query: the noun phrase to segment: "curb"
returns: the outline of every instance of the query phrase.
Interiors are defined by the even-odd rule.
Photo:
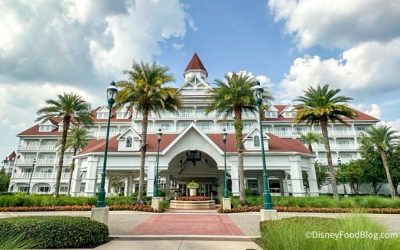
[[[247,236],[243,235],[239,236],[226,236],[222,235],[218,236],[214,235],[111,235],[108,237],[112,240],[200,240],[211,241],[209,240],[216,241],[250,241],[261,238],[261,236],[253,235],[255,236]]]

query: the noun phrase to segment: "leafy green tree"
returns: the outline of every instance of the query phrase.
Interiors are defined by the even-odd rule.
[[[312,144],[315,143],[320,143],[322,140],[322,135],[319,133],[311,132],[311,131],[304,134],[302,134],[300,138],[300,141],[307,146],[310,152],[313,152]]]
[[[363,173],[362,181],[371,185],[374,194],[378,194],[378,193],[382,186],[382,184],[385,180],[385,176],[383,164],[379,154],[375,148],[374,145],[365,140],[361,139],[361,145],[360,152],[363,159],[362,161]]]
[[[321,188],[322,185],[326,182],[327,174],[327,167],[322,165],[318,163],[315,163],[315,167],[317,182],[318,187]]]
[[[139,182],[139,190],[137,198],[138,203],[143,201],[144,183],[144,169],[147,144],[147,131],[149,115],[151,112],[158,114],[161,110],[175,111],[181,107],[181,101],[179,92],[177,89],[164,86],[169,82],[174,81],[173,75],[168,72],[170,68],[159,65],[155,63],[151,64],[141,62],[141,63],[134,62],[130,70],[124,71],[124,74],[128,76],[128,80],[121,81],[117,84],[121,89],[118,93],[116,98],[117,108],[118,108],[126,104],[128,108],[134,107],[135,110],[142,113],[142,123],[141,140],[142,144],[140,148],[141,156]]]
[[[78,152],[82,150],[88,143],[89,142],[89,138],[88,133],[86,129],[81,127],[73,127],[69,132],[67,138],[66,145],[66,149],[71,148],[73,151],[73,156],[76,156]],[[71,184],[73,172],[75,168],[75,158],[73,158],[72,161],[70,174],[68,184],[68,195],[70,195]]]
[[[398,146],[392,146],[388,154],[389,164],[391,172],[391,175],[394,187],[395,187],[395,192],[397,196],[398,194],[397,188],[400,183],[400,145],[396,145]]]
[[[343,181],[349,183],[351,189],[354,194],[359,194],[359,187],[362,182],[364,179],[364,170],[365,172],[364,165],[364,161],[366,160],[354,160],[346,164],[341,164],[341,168],[338,173],[338,177],[339,179],[343,179]]]
[[[6,173],[4,168],[3,167],[0,171],[0,192],[7,192],[10,182],[11,174]]]
[[[392,198],[394,199],[396,195],[392,180],[391,173],[389,166],[388,157],[387,153],[393,143],[393,140],[399,138],[396,134],[396,131],[389,127],[385,125],[383,126],[371,127],[367,130],[365,136],[361,140],[363,144],[367,146],[372,145],[375,147],[381,158],[386,175],[389,190]]]
[[[239,184],[240,204],[242,205],[246,204],[245,189],[244,167],[243,162],[243,153],[244,149],[243,140],[243,125],[242,116],[244,112],[255,113],[257,110],[256,102],[253,96],[252,87],[257,83],[256,79],[252,77],[247,73],[237,73],[235,72],[230,75],[226,74],[223,80],[215,80],[217,87],[212,89],[210,92],[210,102],[207,108],[207,113],[215,111],[218,116],[222,114],[226,117],[234,115],[235,138],[238,155]],[[269,91],[264,91],[263,101],[267,102],[273,99]]]
[[[297,108],[297,112],[294,121],[298,124],[304,122],[308,125],[320,124],[327,157],[328,166],[334,199],[339,200],[334,168],[332,162],[332,156],[329,142],[328,127],[329,123],[339,122],[345,124],[344,117],[351,118],[355,117],[355,113],[353,109],[348,106],[347,104],[352,98],[344,96],[340,96],[336,95],[342,90],[338,89],[329,89],[329,85],[321,86],[317,85],[317,89],[311,86],[305,91],[303,96],[299,97],[295,100],[301,103]]]
[[[71,122],[75,122],[84,126],[90,126],[92,123],[92,118],[90,114],[91,110],[90,104],[85,101],[82,97],[76,94],[72,93],[65,93],[57,95],[57,99],[49,99],[45,101],[46,105],[37,111],[38,119],[37,117],[36,121],[45,121],[56,116],[62,120],[62,129],[60,153],[59,161],[57,166],[56,175],[56,180],[54,196],[58,196],[59,192],[60,182],[62,170],[67,137]]]

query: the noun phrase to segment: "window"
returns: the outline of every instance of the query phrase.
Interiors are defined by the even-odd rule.
[[[83,192],[85,192],[86,183],[81,183],[80,190],[81,194]]]
[[[68,187],[66,186],[60,186],[59,191],[59,192],[63,192],[66,193],[68,189]]]
[[[38,188],[38,192],[41,193],[46,193],[50,191],[50,187],[48,186],[39,186]]]
[[[132,137],[127,137],[126,142],[126,148],[131,148],[132,146]]]
[[[252,189],[258,189],[258,180],[256,179],[247,179],[247,188]]]
[[[102,113],[97,113],[97,119],[106,119],[109,117],[107,115],[109,114],[107,113],[100,112]]]
[[[45,132],[52,131],[52,126],[50,125],[40,125],[39,128],[40,133],[41,132]]]
[[[22,186],[18,187],[18,192],[28,192],[29,188],[28,186]]]
[[[260,147],[260,137],[257,135],[256,134],[253,138],[253,146],[256,147]]]
[[[269,118],[277,118],[277,112],[273,111],[267,111],[266,113],[266,117]]]

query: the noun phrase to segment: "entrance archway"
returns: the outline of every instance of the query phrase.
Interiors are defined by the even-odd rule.
[[[168,165],[168,169],[160,172],[160,174],[165,178],[166,184],[165,189],[168,197],[181,196],[187,196],[189,191],[187,187],[187,184],[192,181],[199,183],[198,196],[218,197],[223,187],[223,171],[218,170],[217,163],[209,154],[199,150],[186,150],[179,153],[172,158]]]

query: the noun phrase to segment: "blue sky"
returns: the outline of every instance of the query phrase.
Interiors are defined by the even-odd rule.
[[[197,52],[209,72],[209,83],[230,71],[247,70],[270,86],[277,103],[290,102],[310,85],[329,83],[334,88],[342,88],[343,94],[354,97],[352,105],[358,109],[374,116],[400,130],[399,94],[400,85],[400,1],[383,0],[379,1],[371,0],[261,0],[124,0],[118,1],[106,0],[90,1],[68,0],[22,1],[6,0],[0,2],[0,11],[5,14],[0,17],[0,79],[0,157],[6,156],[18,143],[16,134],[34,124],[36,110],[42,106],[45,99],[52,98],[63,92],[78,92],[95,106],[105,104],[104,91],[110,81],[123,79],[122,70],[129,68],[132,60],[155,61],[169,66],[176,79],[176,86],[182,83],[182,74],[193,53]]]

